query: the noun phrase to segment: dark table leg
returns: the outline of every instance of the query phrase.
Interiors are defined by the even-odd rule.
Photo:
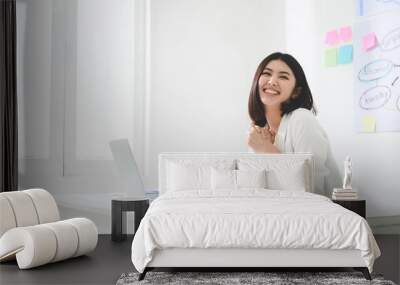
[[[123,210],[123,206],[121,201],[112,201],[112,241],[122,241],[126,239],[126,234],[123,234],[124,228],[126,228],[126,214]]]
[[[135,211],[134,209],[135,216],[134,233],[136,232],[139,226],[141,221],[145,214],[149,206],[149,202],[148,200],[146,201],[141,201],[141,202],[136,204],[135,207]]]

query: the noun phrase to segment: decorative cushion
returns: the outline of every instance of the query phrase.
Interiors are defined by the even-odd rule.
[[[281,190],[305,191],[306,191],[306,187],[305,174],[304,164],[296,164],[291,167],[283,170],[281,169],[273,169],[269,171],[267,175],[268,179],[268,188],[272,189]]]
[[[234,160],[220,160],[216,159],[206,160],[208,159],[201,160],[179,159],[168,161],[167,168],[167,177],[166,181],[167,185],[167,191],[181,191],[193,189],[207,190],[211,190],[211,168],[220,169],[226,169],[230,170],[234,169]]]
[[[238,190],[242,188],[266,188],[266,174],[265,170],[231,170],[219,169],[211,168],[211,189],[214,190],[225,189]]]
[[[197,167],[189,165],[187,166],[179,164],[173,163],[171,161],[169,168],[169,183],[168,188],[174,191],[180,191],[190,189],[210,189],[210,167]]]
[[[220,169],[212,168],[211,171],[211,188],[212,190],[225,189],[235,189],[237,188],[236,175],[236,170],[224,169]]]
[[[266,172],[263,168],[263,170],[236,170],[237,178],[237,187],[238,189],[243,188],[266,188],[267,186],[267,179]]]
[[[305,172],[309,171],[304,161],[295,161],[297,160],[290,161],[286,160],[262,159],[250,159],[245,158],[241,159],[238,159],[238,170],[266,170],[267,176],[267,189],[280,190],[307,191],[311,190],[310,182],[306,180],[307,173]]]

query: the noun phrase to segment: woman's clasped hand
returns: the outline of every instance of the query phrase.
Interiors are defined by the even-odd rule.
[[[274,142],[275,138],[275,133],[266,126],[264,127],[260,127],[252,123],[250,129],[248,137],[248,145],[256,152],[267,152],[269,148],[270,149]]]

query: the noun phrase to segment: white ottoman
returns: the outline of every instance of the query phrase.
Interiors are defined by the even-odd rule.
[[[0,226],[0,262],[16,258],[18,265],[20,269],[26,269],[42,265],[47,263],[54,262],[77,256],[83,255],[95,249],[98,239],[98,233],[97,228],[91,220],[84,218],[75,218],[63,221],[59,221],[59,214],[57,206],[51,194],[42,189],[33,189],[29,190],[0,193],[0,215],[1,219]]]

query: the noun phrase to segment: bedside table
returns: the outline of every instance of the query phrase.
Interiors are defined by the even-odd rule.
[[[143,198],[134,198],[125,197],[121,198],[112,198],[112,224],[111,235],[112,241],[122,241],[126,239],[127,235],[122,232],[126,231],[126,211],[133,211],[135,215],[134,230],[136,232],[142,219],[144,216],[149,206],[149,199]]]
[[[366,200],[362,200],[356,199],[358,200],[332,200],[333,202],[342,206],[343,207],[356,213],[365,219],[366,217]]]

